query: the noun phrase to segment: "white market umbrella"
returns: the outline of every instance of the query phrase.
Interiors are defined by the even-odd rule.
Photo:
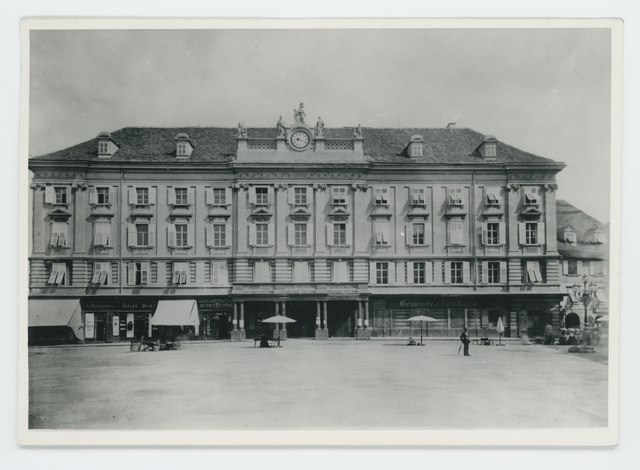
[[[609,321],[609,316],[607,315],[601,315],[594,321],[598,322],[605,321]]]
[[[263,320],[262,319],[262,323],[292,323],[297,321],[291,318],[279,315],[276,315]],[[280,330],[278,330],[278,345],[279,347],[280,339]]]
[[[501,337],[505,330],[501,317],[498,318],[497,327],[497,331],[499,335],[499,344],[501,347]]]
[[[407,320],[411,322],[414,321],[420,321],[421,327],[421,340],[420,344],[422,345],[423,344],[422,339],[422,328],[423,322],[427,322],[427,336],[428,334],[428,322],[431,322],[436,321],[438,320],[431,317],[430,317],[422,315],[418,315],[418,316],[411,317]]]

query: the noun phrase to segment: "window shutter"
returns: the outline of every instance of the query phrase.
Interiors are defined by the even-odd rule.
[[[55,202],[55,190],[53,186],[45,186],[45,203],[50,204],[54,204]]]
[[[468,262],[463,262],[463,283],[467,284],[471,282],[470,277],[470,263]]]
[[[60,223],[59,235],[58,244],[60,246],[69,246],[68,243],[68,229],[69,225],[68,224],[63,222],[64,223]]]
[[[128,246],[133,247],[137,246],[137,235],[135,227],[135,225],[129,223],[128,228]]]
[[[568,264],[568,260],[563,260],[562,262],[563,270],[563,274],[565,275],[569,274],[568,271],[569,271]]]
[[[380,230],[383,238],[383,242],[386,244],[390,244],[389,228],[389,224],[385,223],[380,226]]]
[[[228,285],[229,278],[228,271],[228,266],[226,261],[223,261],[219,262],[219,279],[220,285],[224,286]]]
[[[94,245],[101,245],[102,243],[102,229],[104,224],[100,223],[94,223]]]
[[[175,188],[167,188],[168,194],[168,204],[171,205],[175,205],[176,203],[176,199]]]
[[[98,284],[100,279],[101,265],[101,263],[94,263],[94,269],[93,276],[91,282],[93,284]]]
[[[111,225],[110,223],[107,223],[103,224],[102,229],[101,244],[105,246],[110,246],[111,244],[111,239],[110,235],[111,229]]]
[[[410,261],[408,262],[407,263],[407,278],[406,280],[407,284],[413,284],[414,282],[414,263]]]
[[[249,188],[249,194],[248,192],[249,198],[249,203],[252,204],[256,204],[256,190],[253,186]]]
[[[526,227],[525,223],[518,223],[519,235],[519,244],[521,245],[525,245],[526,243]]]
[[[109,187],[108,190],[109,204],[115,205],[115,194],[114,189],[113,187]]]
[[[149,273],[150,263],[148,262],[145,262],[141,263],[141,283],[145,285],[149,283]]]
[[[488,262],[485,261],[480,263],[480,272],[481,276],[480,281],[482,283],[487,283],[489,282],[488,273]]]
[[[591,275],[595,275],[596,271],[596,261],[592,261],[589,261],[589,274]]]
[[[173,224],[169,224],[167,228],[167,235],[168,245],[169,247],[173,247],[175,246],[176,234],[175,225]]]
[[[346,225],[346,236],[345,234],[346,240],[346,244],[351,246],[353,238],[352,233],[352,224],[351,222],[347,222]]]
[[[156,194],[153,187],[148,187],[149,200],[149,204],[154,205],[156,204]]]
[[[148,243],[151,247],[155,246],[156,234],[156,228],[154,224],[149,224],[148,229],[149,227],[149,238]]]
[[[583,265],[581,260],[577,260],[577,274],[579,275],[584,274],[583,271]]]
[[[405,224],[405,241],[406,245],[410,245],[413,244],[413,233],[412,224]]]
[[[195,246],[194,227],[190,224],[188,225],[187,226],[187,244],[190,248]]]
[[[388,268],[388,284],[395,284],[396,282],[396,263],[392,261],[387,262]]]
[[[448,261],[444,263],[444,283],[451,283],[451,262],[448,262]]]
[[[268,187],[268,192],[267,190],[268,198],[268,202],[269,204],[273,204],[274,202],[274,188],[272,187]]]
[[[433,263],[431,262],[425,262],[425,282],[428,283],[432,283],[433,281]]]
[[[130,205],[134,205],[137,204],[137,195],[136,188],[129,188],[129,203]]]
[[[503,221],[503,223],[499,223],[499,237],[498,242],[501,244],[506,244],[506,225]]]
[[[213,192],[213,188],[207,187],[205,189],[205,204],[208,205],[212,205],[214,201]]]
[[[51,236],[50,245],[55,246],[59,245],[58,244],[59,236],[59,229],[58,227],[59,223],[55,222],[54,221],[51,225]]]
[[[136,271],[136,263],[132,262],[128,264],[128,275],[127,284],[130,285],[135,285]]]
[[[66,273],[66,265],[63,263],[59,263],[59,269],[56,281],[57,284],[63,284],[65,279]]]
[[[257,224],[253,223],[249,225],[249,245],[251,246],[255,246],[256,244],[256,225]]]
[[[226,188],[225,189],[225,204],[231,205],[232,201],[232,188],[228,187]]]
[[[375,285],[376,283],[376,262],[372,262],[374,261],[370,262],[370,281],[369,281],[371,285]]]
[[[482,241],[482,245],[487,245],[488,243],[487,224],[488,223],[482,223],[481,225],[482,237],[481,235]]]
[[[49,284],[54,284],[57,276],[56,265],[56,263],[52,263],[51,266],[51,270],[49,278],[47,282]]]
[[[291,246],[295,245],[295,224],[291,224],[287,226],[288,245]]]
[[[500,264],[500,283],[507,283],[508,278],[507,277],[507,262],[505,261],[501,261]]]
[[[275,223],[271,221],[268,225],[268,236],[267,245],[275,245]]]
[[[217,286],[221,284],[220,279],[220,267],[221,263],[216,261],[211,262],[212,276],[212,283]]]
[[[537,238],[538,244],[544,244],[546,243],[545,238],[545,223],[538,223],[537,228]]]
[[[179,284],[180,282],[180,268],[179,263],[173,261],[172,266],[173,280],[173,284]]]
[[[89,203],[92,204],[96,204],[98,203],[97,194],[96,188],[94,186],[90,186],[89,189]]]
[[[432,228],[431,223],[427,223],[425,220],[425,224],[424,231],[425,229],[424,237],[424,241],[425,245],[431,245],[432,243]]]
[[[211,247],[214,246],[214,241],[213,226],[208,224],[205,228],[205,232],[206,244],[207,247]]]
[[[289,187],[288,190],[288,203],[293,205],[294,203],[295,205],[295,188],[293,187]]]

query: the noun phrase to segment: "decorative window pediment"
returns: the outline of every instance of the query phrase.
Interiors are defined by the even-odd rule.
[[[274,215],[273,212],[266,208],[261,206],[259,206],[251,212],[251,215],[254,219],[265,218],[269,219],[270,218]]]
[[[328,215],[332,220],[333,221],[347,221],[351,213],[342,207],[336,207],[329,212]]]
[[[542,211],[534,207],[529,207],[523,209],[520,214],[523,218],[531,220],[535,219],[539,219],[542,214]]]
[[[294,220],[308,220],[312,214],[310,211],[302,207],[297,207],[297,208],[293,210],[290,214],[291,219]]]
[[[70,218],[72,214],[69,212],[62,209],[55,209],[48,214],[50,219],[54,220],[55,221],[66,221]]]

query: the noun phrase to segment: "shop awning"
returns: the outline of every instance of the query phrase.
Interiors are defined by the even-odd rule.
[[[78,339],[84,340],[84,330],[80,304],[79,299],[28,299],[28,316],[29,320],[28,327],[67,326],[71,328]]]
[[[197,306],[195,300],[159,300],[156,310],[151,320],[151,325],[176,326],[194,325],[197,335],[199,327],[199,320]]]
[[[600,302],[605,303],[605,304],[608,303],[608,300],[603,292],[599,291],[597,291],[596,294],[596,296]]]

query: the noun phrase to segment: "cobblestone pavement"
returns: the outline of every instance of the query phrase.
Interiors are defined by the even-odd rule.
[[[179,351],[129,353],[128,345],[105,347],[33,347],[29,349],[29,426],[33,429],[182,429],[408,428],[582,427],[605,426],[607,421],[607,360],[601,349],[594,359],[567,353],[567,347],[522,346],[512,341],[505,346],[472,346],[470,358],[457,353],[460,343],[453,341],[429,341],[424,347],[409,347],[399,341],[335,341],[287,340],[281,348],[262,349],[253,347],[253,342],[186,343]]]

